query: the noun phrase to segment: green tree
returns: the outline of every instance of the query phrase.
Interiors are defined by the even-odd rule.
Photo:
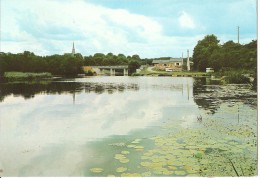
[[[213,50],[218,50],[220,46],[219,45],[219,41],[216,36],[212,34],[213,35],[209,35],[205,36],[203,40],[199,41],[198,42],[194,49],[193,55],[194,69],[200,71],[205,71],[206,67],[210,67],[209,65],[209,61],[211,54],[215,51]]]
[[[128,67],[130,76],[131,74],[136,72],[136,69],[140,68],[140,66],[141,66],[139,61],[135,60],[130,60],[132,61],[129,61]]]

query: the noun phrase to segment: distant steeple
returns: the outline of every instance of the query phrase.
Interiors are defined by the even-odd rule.
[[[75,52],[74,41],[73,42],[72,55],[75,55]]]

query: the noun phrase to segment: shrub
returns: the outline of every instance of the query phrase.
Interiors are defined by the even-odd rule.
[[[226,82],[232,84],[241,84],[250,83],[250,79],[242,74],[241,72],[237,72],[233,71],[234,72],[228,72],[224,75],[226,76],[225,79]]]

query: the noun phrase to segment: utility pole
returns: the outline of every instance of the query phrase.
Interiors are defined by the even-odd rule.
[[[238,45],[239,43],[239,25],[238,28],[238,33],[237,31],[238,35]]]

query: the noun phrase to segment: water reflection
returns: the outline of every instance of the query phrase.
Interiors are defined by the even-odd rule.
[[[207,81],[207,78],[196,78],[194,79],[193,88],[193,95],[195,103],[201,108],[205,109],[207,111],[212,114],[214,114],[218,109],[221,103],[228,102],[230,107],[236,102],[240,101],[244,104],[249,105],[253,107],[256,107],[257,103],[256,102],[257,95],[255,91],[251,90],[251,86],[249,85],[208,85],[210,81]]]
[[[33,98],[38,94],[56,94],[69,93],[73,94],[74,101],[75,99],[75,94],[83,92],[88,93],[95,92],[93,93],[101,94],[105,92],[112,94],[115,92],[122,92],[125,90],[131,90],[135,91],[139,90],[139,86],[136,84],[115,84],[107,83],[103,84],[97,83],[84,82],[86,83],[62,81],[55,82],[45,81],[47,82],[42,82],[34,83],[30,82],[16,83],[0,83],[0,102],[3,102],[6,96],[14,94],[13,95],[16,97],[21,96],[25,99],[28,99]]]
[[[1,135],[0,144],[1,151],[0,158],[0,169],[3,169],[3,176],[79,176],[84,175],[84,171],[89,170],[85,168],[94,165],[93,162],[111,162],[103,157],[97,157],[101,154],[96,149],[85,146],[94,141],[120,136],[124,139],[134,132],[139,132],[140,137],[144,137],[147,130],[153,128],[152,134],[162,131],[158,128],[163,124],[171,123],[175,129],[193,127],[197,122],[197,117],[200,113],[198,106],[206,110],[211,107],[218,107],[219,102],[223,102],[225,96],[220,95],[214,90],[229,91],[219,86],[208,86],[200,80],[189,78],[179,78],[167,77],[163,78],[155,77],[95,77],[91,78],[87,78],[60,80],[52,82],[40,83],[18,83],[0,84],[0,88],[2,100],[0,104],[0,131]],[[102,143],[98,148],[104,148],[103,154],[107,154],[106,149],[110,143]],[[246,96],[255,96],[250,94],[244,92]]]

